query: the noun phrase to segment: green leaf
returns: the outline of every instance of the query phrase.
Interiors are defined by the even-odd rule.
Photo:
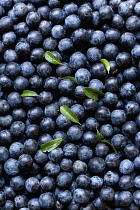
[[[105,67],[108,72],[109,75],[110,69],[110,63],[107,61],[109,60],[103,59],[100,60],[101,62]]]
[[[75,78],[71,76],[66,76],[61,78],[60,76],[60,79],[70,79],[71,80],[77,84],[79,84],[76,78]]]
[[[93,99],[94,100],[98,100],[98,95],[101,96],[105,95],[104,94],[103,92],[96,89],[95,89],[88,87],[84,87],[84,92],[87,97]]]
[[[46,51],[45,54],[45,59],[49,62],[53,64],[59,65],[57,64],[62,64],[60,60],[49,51]]]
[[[75,123],[81,124],[79,122],[79,120],[76,114],[69,108],[65,105],[64,105],[60,107],[60,112],[67,118],[71,121]]]
[[[102,142],[104,140],[104,136],[98,131],[98,129],[96,129],[97,131],[97,137],[99,142]]]
[[[61,138],[57,138],[59,139],[55,139],[51,141],[47,142],[42,145],[41,144],[40,150],[43,152],[49,152],[55,149],[62,143],[63,139]]]
[[[36,93],[36,92],[28,90],[23,90],[22,94],[20,95],[23,97],[35,97],[39,95]]]
[[[114,152],[117,153],[117,151],[115,147],[108,141],[107,140],[103,140],[100,142],[106,143],[111,146]]]

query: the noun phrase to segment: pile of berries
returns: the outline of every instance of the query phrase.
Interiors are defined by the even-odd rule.
[[[0,210],[41,210],[45,209],[60,210],[140,210],[140,97],[140,0],[134,0],[46,0],[0,0]],[[50,152],[44,152],[40,150],[41,145],[61,137],[64,141],[55,149]],[[81,125],[74,123],[61,113],[59,108],[64,105],[68,106],[77,116]],[[87,97],[84,92],[84,87],[89,87],[103,92],[104,96],[96,100]],[[49,51],[62,62],[62,65],[55,65],[45,60],[44,53]],[[21,97],[23,90],[30,90],[35,92],[37,96]],[[107,71],[105,65],[99,60],[106,59],[110,65],[110,71]],[[108,143],[99,141],[97,135],[98,130]],[[68,76],[75,77],[77,84],[69,78],[61,78]],[[114,152],[113,147],[118,151]]]

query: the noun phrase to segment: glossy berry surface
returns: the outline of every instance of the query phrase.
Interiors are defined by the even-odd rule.
[[[0,210],[41,210],[45,209],[58,210],[140,210],[140,177],[139,173],[140,165],[140,35],[140,0],[77,0],[73,1],[69,0],[0,0],[0,7]],[[52,143],[62,141],[60,145],[55,145],[52,149]],[[64,112],[61,106],[71,109],[71,114],[67,108]],[[55,64],[56,58],[60,60],[61,64]],[[49,52],[53,54],[55,58],[48,57]],[[49,145],[49,149],[41,149]],[[23,93],[29,93],[25,97]]]

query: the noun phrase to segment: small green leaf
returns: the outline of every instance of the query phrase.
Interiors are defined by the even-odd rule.
[[[22,94],[20,95],[23,97],[34,97],[39,95],[36,93],[36,92],[28,90],[23,90]]]
[[[71,80],[77,84],[79,84],[76,78],[75,78],[71,76],[66,76],[61,78],[60,76],[60,79],[70,79]]]
[[[64,105],[60,107],[60,112],[67,118],[71,121],[75,123],[81,124],[79,122],[79,120],[76,114],[69,108],[65,105]]]
[[[105,67],[108,72],[109,75],[110,69],[110,63],[107,61],[109,60],[103,59],[100,60],[101,62]]]
[[[104,136],[98,131],[98,129],[96,129],[97,131],[97,137],[99,142],[102,142],[104,140]]]
[[[45,59],[49,62],[53,64],[59,65],[57,64],[62,64],[60,60],[49,51],[46,51],[45,54]]]
[[[95,89],[88,87],[84,87],[84,92],[87,97],[93,99],[94,100],[98,100],[98,95],[101,96],[105,95],[104,94],[103,92],[96,89]]]
[[[107,140],[103,140],[100,142],[106,143],[111,146],[114,152],[117,153],[117,151],[115,147],[108,141]]]
[[[55,149],[62,143],[63,139],[61,138],[59,138],[45,143],[42,145],[41,144],[40,150],[43,152],[49,152]]]

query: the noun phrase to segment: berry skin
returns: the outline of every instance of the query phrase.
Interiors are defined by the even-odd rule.
[[[105,45],[103,49],[103,54],[106,59],[111,60],[115,60],[119,50],[118,49],[118,48],[115,44],[111,43],[109,43]]]
[[[113,125],[119,126],[126,122],[126,115],[125,111],[121,110],[114,110],[111,114],[111,121]]]
[[[97,46],[103,45],[105,42],[106,41],[104,33],[102,31],[96,30],[98,31],[93,31],[95,32],[91,33],[90,42],[92,45]]]
[[[20,136],[24,133],[25,129],[25,124],[21,121],[15,121],[15,123],[14,121],[10,127],[10,131],[12,135],[16,136]]]
[[[95,208],[98,209],[103,209],[104,210],[106,207],[106,203],[101,200],[100,197],[98,197],[94,199],[93,203]]]
[[[102,55],[101,50],[100,49],[96,47],[91,47],[93,48],[89,48],[87,52],[87,58],[89,62],[97,62],[101,59]]]
[[[95,148],[95,153],[96,155],[101,157],[106,156],[109,152],[109,148],[106,144],[102,143],[98,143]]]
[[[37,198],[33,198],[29,200],[28,203],[28,208],[32,210],[38,209],[39,210],[40,208],[39,199]]]
[[[52,37],[58,40],[62,39],[63,38],[65,34],[65,30],[64,30],[63,26],[59,25],[56,25],[52,28],[51,33]]]
[[[133,33],[129,32],[126,32],[122,34],[120,40],[121,45],[124,47],[131,48],[135,45],[136,39],[135,35]]]
[[[138,191],[135,191],[133,195],[134,201],[136,205],[140,206],[140,190],[136,190]]]
[[[87,44],[88,42],[88,36],[87,32],[84,28],[80,28],[78,29],[77,29],[73,32],[71,37],[73,42],[74,42],[74,44],[78,47],[82,46],[82,44]],[[84,48],[86,49],[86,45]]]
[[[65,191],[61,191],[58,195],[57,198],[60,203],[64,205],[68,205],[71,201],[72,199],[72,195],[70,191],[68,190],[63,190]]]
[[[99,123],[98,122],[95,118],[91,117],[90,117],[88,118],[87,118],[86,122],[86,126],[87,130],[91,130],[90,131],[94,130],[99,127]]]
[[[117,168],[119,166],[120,162],[120,158],[118,154],[114,153],[111,153],[107,155],[105,159],[105,162],[108,167],[113,168]]]
[[[89,199],[89,194],[88,190],[83,189],[79,188],[77,188],[74,192],[74,196],[73,194],[74,199],[77,203],[84,204],[82,203],[87,203]]]
[[[129,206],[132,202],[133,198],[131,193],[128,191],[121,191],[118,196],[118,201],[121,206]]]
[[[96,120],[98,120],[98,121],[103,123],[104,122],[108,121],[110,119],[110,115],[111,115],[110,111],[107,107],[103,106],[102,106],[98,108],[95,115]]]
[[[57,40],[56,40],[51,37],[47,38],[43,41],[43,46],[44,50],[50,50],[51,51],[56,49],[57,45]]]
[[[134,166],[133,162],[128,159],[123,159],[125,160],[121,161],[119,168],[119,171],[123,174],[131,174],[129,173],[133,172],[134,168]]]
[[[12,188],[13,189],[16,191],[19,191],[23,189],[25,184],[25,179],[21,176],[16,176],[12,177],[10,181],[10,185]]]
[[[118,92],[119,86],[119,84],[117,78],[111,77],[107,79],[105,83],[105,87],[108,92],[112,92],[113,93]]]
[[[79,104],[75,104],[73,105],[72,105],[70,109],[76,114],[79,119],[80,119],[84,118],[85,114],[85,111],[83,106]]]
[[[103,64],[101,63],[96,63],[92,65],[91,64],[90,72],[92,77],[98,79],[104,78],[106,75],[106,70]]]
[[[18,3],[16,3],[13,7],[13,11],[14,15],[18,17],[22,17],[26,15],[27,11],[27,7],[24,3],[20,2]]]
[[[111,28],[109,29],[105,32],[105,36],[108,42],[109,41],[111,43],[117,43],[119,41],[120,37],[120,32],[116,29]]]
[[[122,134],[129,137],[129,136],[133,136],[137,133],[137,129],[136,125],[134,121],[127,121],[122,127]]]
[[[0,115],[3,115],[8,114],[9,110],[10,110],[10,106],[8,102],[6,100],[2,99],[0,99]]]
[[[121,52],[123,53],[119,53],[116,58],[116,62],[119,67],[124,67],[122,68],[126,67],[129,67],[131,64],[131,58],[130,54],[126,52]]]
[[[126,82],[128,83],[125,83],[121,86],[120,91],[121,96],[125,98],[130,98],[135,94],[136,90],[135,86],[131,83],[130,82]]]
[[[11,49],[7,49],[9,50],[6,50],[4,54],[4,58],[5,62],[8,62],[6,63],[11,62],[16,62],[18,60],[18,56],[15,50]]]
[[[38,149],[38,143],[33,139],[28,139],[24,142],[23,151],[23,152],[30,155],[34,155],[37,151]]]
[[[59,114],[57,118],[56,119],[56,123],[59,129],[60,128],[69,128],[71,125],[71,121],[64,116],[65,115]]]
[[[76,160],[73,164],[73,172],[76,174],[85,174],[87,171],[87,164],[84,162],[80,160]]]
[[[42,19],[48,19],[50,10],[50,8],[46,5],[44,6],[39,7],[37,11],[40,15]]]
[[[55,187],[55,182],[53,178],[48,176],[46,176],[42,178],[40,182],[40,186],[44,192],[51,191],[53,191]]]
[[[80,175],[76,178],[76,182],[79,188],[88,188],[90,183],[90,178],[88,176],[84,175]]]
[[[113,15],[113,11],[111,7],[109,6],[105,6],[107,5],[100,7],[99,11],[100,19],[105,20],[111,19],[111,18]]]
[[[63,23],[64,19],[64,11],[62,9],[58,8],[55,8],[51,10],[49,14],[49,18],[52,23],[56,25],[59,24]]]
[[[17,160],[12,158],[9,158],[4,164],[4,169],[7,174],[11,176],[14,176],[18,174],[19,173],[18,164]]]
[[[120,178],[119,183],[119,187],[122,189],[127,190],[131,189],[134,185],[134,183],[133,183],[131,175],[124,175]]]
[[[77,154],[77,146],[71,143],[67,143],[64,147],[63,149],[63,153],[66,158],[74,158]]]
[[[19,142],[15,142],[11,144],[9,148],[9,152],[10,156],[11,157],[16,159],[17,158],[21,155],[23,154],[23,144]]]
[[[73,30],[78,29],[79,28],[81,24],[81,20],[80,19],[77,15],[73,14],[69,15],[65,18],[65,25],[66,29]]]
[[[4,162],[8,159],[9,155],[9,153],[7,148],[3,146],[0,146],[0,162]]]
[[[135,137],[135,143],[138,148],[140,148],[140,132],[138,132]]]
[[[140,45],[138,44],[134,45],[134,46],[131,51],[132,57],[138,60],[140,57]]]
[[[60,166],[56,163],[54,163],[50,161],[49,161],[45,164],[44,169],[44,171],[46,175],[50,176],[54,176],[58,174],[59,174],[60,170]]]
[[[96,134],[90,131],[86,131],[83,135],[82,140],[83,143],[88,146],[92,145],[96,145],[98,141],[97,136]]]
[[[134,11],[139,17],[140,13],[140,3],[139,2],[135,5],[134,10]]]
[[[41,194],[39,198],[39,203],[40,205],[44,210],[45,208],[48,209],[46,208],[51,209],[54,207],[55,202],[53,194],[49,192],[47,192],[42,194]]]
[[[111,144],[113,144],[116,149],[122,149],[126,146],[127,140],[128,139],[124,138],[126,137],[121,134],[117,134],[113,136],[111,140]]]
[[[90,160],[88,164],[89,170],[93,173],[101,173],[105,168],[105,163],[103,159],[99,157],[95,157],[91,159]]]
[[[133,31],[131,32],[138,30],[139,26],[139,22],[140,24],[139,19],[137,16],[132,15],[132,16],[127,19],[125,24],[126,28],[128,31]]]
[[[104,183],[108,186],[113,186],[118,183],[119,179],[119,174],[117,172],[113,171],[108,171],[104,176]]]
[[[6,196],[4,192],[2,191],[0,191],[0,206],[4,205],[6,201]]]
[[[92,17],[92,9],[90,5],[85,3],[86,4],[82,4],[79,8],[78,11],[78,16],[79,16],[81,20],[85,21],[89,21]]]
[[[86,63],[86,56],[82,53],[78,51],[76,52],[71,55],[69,64],[71,68],[76,69],[78,69],[84,67]]]
[[[66,172],[61,172],[57,175],[56,179],[56,183],[59,187],[64,188],[66,188],[71,185],[72,181],[72,175],[70,173]]]
[[[28,89],[29,83],[28,81],[25,77],[19,76],[14,80],[14,87],[15,91],[20,91],[20,92],[26,89]]]
[[[118,29],[121,29],[123,27],[125,22],[122,16],[118,14],[114,14],[114,16],[112,18],[112,26]]]
[[[111,125],[109,124],[105,124],[100,127],[100,131],[105,138],[108,138],[112,136],[113,134],[113,129]]]
[[[73,42],[70,40],[72,39],[64,38],[60,40],[58,44],[58,48],[60,52],[65,53],[70,53],[72,51],[73,47]]]
[[[78,151],[78,156],[79,160],[86,162],[87,161],[91,159],[93,155],[93,151],[89,148],[91,147],[83,146],[79,148]]]
[[[4,33],[2,37],[2,41],[5,46],[8,47],[13,46],[15,44],[16,38],[16,34],[14,32],[10,31],[11,32]]]
[[[18,23],[18,24],[14,26],[15,33],[20,36],[24,36],[28,34],[29,30],[29,28],[27,24],[25,23],[27,22],[22,22]]]
[[[114,190],[110,187],[104,187],[100,190],[99,194],[100,194],[101,201],[102,200],[106,202],[109,202],[113,200],[114,198],[114,194],[115,194]]]
[[[27,179],[25,183],[25,187],[28,192],[31,193],[36,193],[39,189],[39,183],[38,179],[34,178],[35,177],[31,177]]]
[[[135,67],[131,67],[129,68],[124,70],[123,75],[125,80],[128,81],[132,82],[135,81],[138,75],[138,72],[136,68]]]
[[[90,185],[91,189],[94,189],[92,190],[96,189],[101,188],[103,184],[103,179],[100,177],[98,176],[94,176],[90,178]]]
[[[23,154],[19,156],[17,163],[19,169],[22,170],[29,170],[31,167],[33,163],[33,160],[31,156],[27,154]]]
[[[57,148],[53,150],[48,154],[48,156],[49,160],[53,162],[60,162],[62,160],[63,156],[63,152],[61,148]]]
[[[7,209],[12,210],[14,209],[14,202],[10,200],[7,200],[3,207],[5,210],[9,210]]]
[[[52,102],[51,104],[46,106],[44,112],[47,117],[54,117],[58,116],[59,111],[59,107],[58,104],[54,103],[54,105]],[[47,96],[47,91],[46,94],[47,97],[48,96],[48,101],[46,102],[49,103],[49,95],[50,97],[50,101],[52,99],[51,96],[52,96],[51,93],[48,92],[48,94]],[[45,98],[46,99],[47,101],[47,98]]]
[[[130,5],[130,3],[126,1],[127,2],[121,2],[119,6],[118,7],[118,11],[120,15],[124,17],[128,17],[132,15],[133,11],[133,7],[131,3]]]
[[[83,134],[83,132],[80,126],[76,125],[71,126],[68,130],[67,133],[68,138],[72,141],[77,141],[81,139]]]
[[[61,80],[58,85],[58,89],[62,95],[67,96],[72,95],[72,94],[74,90],[75,86],[74,82],[68,79],[63,79],[65,80]]]
[[[63,8],[64,11],[66,16],[68,16],[68,15],[76,13],[78,11],[78,7],[77,4],[73,3],[75,2],[70,2],[72,3],[65,4]]]
[[[77,70],[75,76],[75,77],[80,85],[87,85],[89,82],[91,78],[91,74],[90,73],[87,69],[83,68],[81,68]]]
[[[124,152],[125,156],[129,159],[132,159],[138,156],[139,154],[139,149],[133,144],[127,144],[125,148],[124,147]]]
[[[5,75],[11,77],[15,77],[19,75],[20,71],[20,65],[18,63],[12,62],[8,62],[10,63],[7,63],[5,70]]]

